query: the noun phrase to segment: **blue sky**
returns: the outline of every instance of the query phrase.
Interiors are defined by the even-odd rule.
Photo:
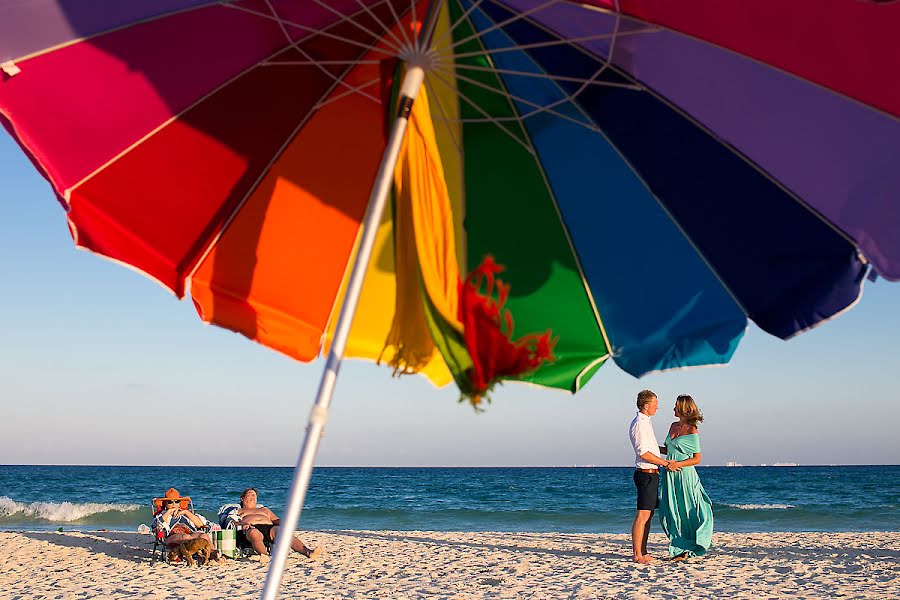
[[[160,286],[130,270],[74,248],[62,210],[49,188],[6,133],[0,133],[0,388],[4,426],[0,441],[0,462],[7,464],[108,464],[293,465],[323,363],[300,364],[230,332],[201,324],[190,302],[180,302]],[[457,402],[453,387],[437,390],[420,378],[391,379],[389,369],[351,360],[341,369],[330,422],[319,455],[319,465],[626,465],[632,458],[625,430],[634,413],[634,397],[643,387],[655,390],[662,402],[654,427],[662,439],[676,394],[692,393],[708,419],[701,427],[705,464],[721,464],[728,460],[751,464],[792,461],[805,464],[900,463],[900,374],[900,284],[883,281],[867,285],[863,299],[850,313],[786,343],[751,327],[729,366],[659,374],[636,380],[609,363],[576,395],[512,384],[499,389],[486,413],[478,415]]]

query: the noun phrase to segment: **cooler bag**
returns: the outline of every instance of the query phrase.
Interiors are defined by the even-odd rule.
[[[228,528],[210,532],[215,549],[218,550],[221,555],[229,558],[236,559],[238,555],[236,543],[236,530],[232,528]]]

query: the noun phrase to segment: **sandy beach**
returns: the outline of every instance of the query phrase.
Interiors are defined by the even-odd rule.
[[[895,598],[900,596],[900,533],[789,533],[717,534],[711,554],[682,564],[663,561],[645,567],[629,562],[629,537],[620,534],[486,533],[370,531],[309,532],[302,537],[312,545],[325,542],[329,551],[322,562],[312,562],[297,555],[290,557],[282,597],[289,598],[611,598],[836,597]],[[0,598],[179,598],[184,599],[255,598],[267,570],[252,558],[202,568],[150,563],[151,536],[125,532],[0,532]],[[657,556],[664,555],[663,536],[651,535],[651,551]]]

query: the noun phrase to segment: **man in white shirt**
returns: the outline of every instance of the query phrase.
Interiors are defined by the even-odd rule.
[[[656,560],[647,553],[647,544],[650,528],[650,521],[658,505],[659,465],[668,468],[669,461],[660,457],[660,449],[652,427],[651,417],[656,414],[658,407],[658,398],[651,390],[642,390],[637,396],[638,413],[630,425],[629,434],[635,454],[635,469],[633,478],[637,491],[637,512],[632,526],[633,560],[639,563],[649,563]]]

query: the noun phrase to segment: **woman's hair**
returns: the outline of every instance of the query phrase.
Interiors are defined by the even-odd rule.
[[[679,418],[683,418],[691,427],[696,427],[698,423],[702,422],[704,418],[693,399],[690,395],[680,395],[676,398],[675,409],[676,414]]]

